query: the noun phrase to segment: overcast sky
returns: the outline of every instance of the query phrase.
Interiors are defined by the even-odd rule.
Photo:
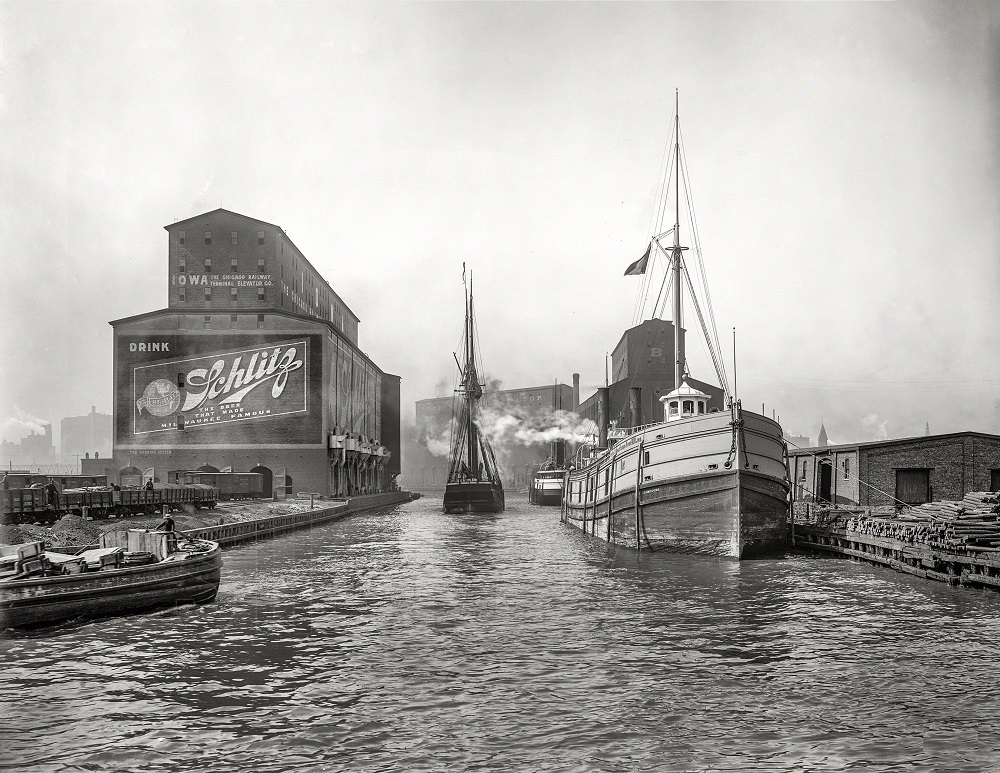
[[[474,272],[482,356],[487,373],[508,388],[567,382],[579,371],[585,398],[604,380],[604,356],[632,323],[639,279],[621,274],[644,251],[677,89],[688,168],[724,357],[731,363],[731,328],[737,327],[739,392],[746,406],[778,413],[787,432],[816,438],[821,420],[834,443],[968,430],[1000,432],[1000,5],[993,2],[609,3],[4,2],[0,2],[0,89],[3,370],[0,404],[5,439],[17,439],[30,421],[112,410],[112,331],[107,322],[167,306],[167,224],[220,207],[280,225],[361,319],[360,346],[383,370],[402,376],[404,417],[416,401],[451,389],[462,322],[461,262]],[[713,380],[692,358],[693,376]]]

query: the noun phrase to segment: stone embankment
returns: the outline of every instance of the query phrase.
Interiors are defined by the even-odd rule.
[[[409,501],[414,498],[408,491],[354,497],[347,499],[299,498],[276,501],[242,501],[221,503],[213,510],[190,510],[174,514],[175,528],[191,536],[211,540],[226,545],[274,536],[280,533],[314,525],[352,514]],[[18,544],[34,541],[44,541],[48,547],[82,546],[97,544],[102,533],[132,528],[153,528],[163,521],[163,515],[139,516],[91,520],[68,514],[53,525],[34,524],[0,525],[0,544]]]

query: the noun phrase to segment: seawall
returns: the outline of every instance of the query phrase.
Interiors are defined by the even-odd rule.
[[[193,537],[214,541],[224,546],[275,536],[282,533],[309,527],[354,514],[411,501],[419,496],[408,492],[393,492],[353,497],[321,509],[195,529],[185,529],[184,533]]]

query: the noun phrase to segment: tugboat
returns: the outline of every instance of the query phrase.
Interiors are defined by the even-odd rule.
[[[764,415],[744,410],[738,398],[728,388],[710,304],[699,306],[681,245],[680,191],[683,157],[680,146],[679,118],[675,112],[672,169],[675,179],[673,208],[668,205],[670,183],[664,183],[660,214],[675,210],[674,226],[663,232],[665,222],[658,223],[644,256],[628,267],[625,276],[645,274],[647,263],[660,253],[669,263],[654,310],[673,292],[673,384],[663,384],[663,419],[650,424],[633,421],[633,426],[609,432],[609,388],[598,389],[599,441],[589,454],[579,453],[567,476],[561,520],[605,542],[640,550],[686,552],[741,559],[784,549],[789,488],[787,453],[780,424]],[[689,382],[682,335],[681,284],[687,285],[707,342],[721,387],[717,398]],[[695,254],[701,258],[693,212],[690,220]],[[673,245],[660,243],[672,233]]]
[[[533,475],[529,489],[529,503],[539,505],[559,505],[562,500],[566,470],[554,460],[550,458],[545,461]]]
[[[565,457],[566,453],[566,442],[563,438],[551,443],[550,455],[539,467],[534,474],[529,484],[528,493],[529,503],[539,505],[560,505],[563,497],[566,469]]]
[[[499,468],[493,451],[486,437],[481,432],[478,424],[479,404],[484,394],[483,385],[479,380],[474,341],[474,308],[471,276],[465,290],[465,323],[463,339],[463,361],[454,355],[460,370],[460,381],[454,405],[448,475],[442,507],[446,513],[496,513],[505,510],[504,493]],[[463,286],[466,268],[463,263]]]

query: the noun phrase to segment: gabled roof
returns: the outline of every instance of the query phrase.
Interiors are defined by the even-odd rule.
[[[184,219],[165,226],[164,229],[168,231],[181,225],[185,225],[193,221],[208,217],[220,213],[227,214],[253,222],[280,230],[284,233],[284,229],[274,224],[229,210],[222,208],[203,213]]]
[[[676,397],[703,397],[707,399],[711,396],[705,393],[688,384],[687,378],[682,378],[681,386],[671,391],[665,396],[660,398],[661,400]]]
[[[343,299],[333,288],[327,280],[290,238],[285,230],[279,226],[253,217],[222,208],[217,209],[175,222],[163,227],[169,232],[178,227],[216,214],[221,213],[243,219],[247,221],[272,228],[277,229],[297,253],[309,266],[315,274],[329,289],[356,321],[360,323],[360,319]]]

